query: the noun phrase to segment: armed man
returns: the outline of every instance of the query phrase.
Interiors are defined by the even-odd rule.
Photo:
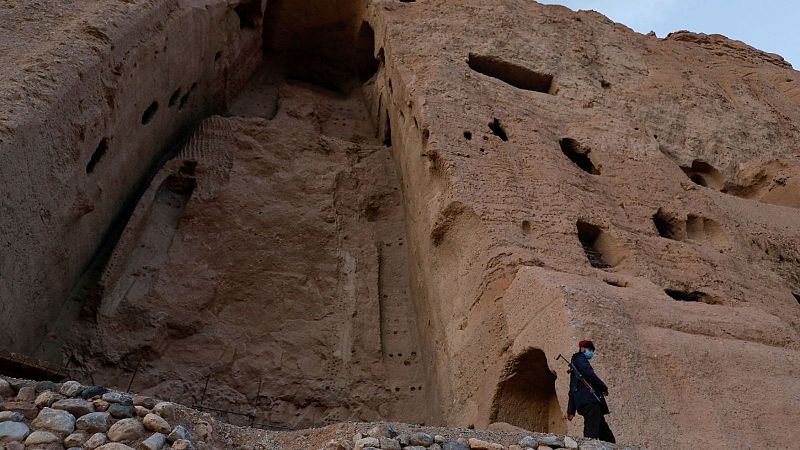
[[[604,417],[609,411],[604,397],[608,395],[608,387],[595,373],[589,361],[595,354],[595,346],[591,340],[581,340],[579,344],[579,352],[572,355],[569,373],[570,377],[570,383],[568,409],[566,418],[571,421],[574,417],[576,412],[584,417],[584,436],[609,442],[615,443],[615,438]]]

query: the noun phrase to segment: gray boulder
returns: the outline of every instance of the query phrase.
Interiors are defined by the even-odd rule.
[[[30,434],[30,430],[28,426],[21,422],[7,421],[5,422],[0,422],[0,443],[12,441],[22,441]]]
[[[85,415],[79,418],[76,423],[77,429],[89,433],[105,433],[110,428],[112,421],[112,417],[106,412],[93,412]]]
[[[110,440],[115,442],[126,441],[132,441],[141,438],[145,433],[145,428],[139,420],[135,418],[125,418],[113,424],[109,429],[107,435]]]
[[[141,450],[159,450],[163,448],[166,443],[166,436],[161,433],[156,433],[144,440],[140,445]]]
[[[66,411],[53,409],[48,407],[46,407],[41,410],[36,418],[31,422],[31,426],[36,429],[41,429],[51,431],[65,435],[70,434],[75,430],[76,420],[73,415]]]
[[[61,386],[60,393],[68,397],[73,397],[78,396],[82,392],[83,388],[81,384],[76,381],[67,381]]]
[[[50,408],[68,411],[71,414],[76,417],[79,417],[96,411],[92,402],[79,398],[71,398],[69,399],[64,399],[54,402]]]

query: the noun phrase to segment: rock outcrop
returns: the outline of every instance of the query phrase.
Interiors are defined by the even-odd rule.
[[[155,0],[114,5],[101,15],[98,1],[70,10],[51,8],[40,19],[64,26],[25,53],[15,50],[0,57],[0,172],[3,183],[0,236],[7,249],[0,261],[0,338],[9,349],[66,366],[70,376],[86,383],[128,388],[205,409],[234,424],[279,428],[317,426],[348,420],[396,419],[416,423],[483,427],[497,421],[539,432],[580,435],[581,421],[565,422],[568,377],[554,357],[573,353],[578,340],[590,336],[599,347],[595,367],[610,387],[611,425],[621,442],[652,448],[779,448],[796,436],[800,322],[800,75],[779,57],[717,35],[676,32],[663,39],[641,35],[600,15],[526,1],[269,0],[193,2]],[[22,23],[31,10],[7,12],[11,48],[36,32]],[[133,420],[138,411],[106,406],[115,419]]]

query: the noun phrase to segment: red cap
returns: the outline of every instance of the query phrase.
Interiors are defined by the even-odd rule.
[[[590,348],[588,349],[595,350],[595,347],[592,341],[590,340],[581,340],[579,343],[579,347]]]

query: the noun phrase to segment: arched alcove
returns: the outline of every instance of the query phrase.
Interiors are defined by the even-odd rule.
[[[542,350],[535,348],[530,348],[509,361],[497,387],[492,406],[491,422],[505,422],[532,431],[562,434],[566,431],[566,424],[563,418],[563,413],[557,398],[555,388],[556,375],[548,366],[546,355]]]

